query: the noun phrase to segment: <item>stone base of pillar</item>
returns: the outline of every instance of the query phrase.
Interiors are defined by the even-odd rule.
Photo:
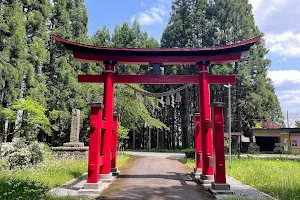
[[[82,189],[78,190],[77,194],[80,195],[88,195],[95,194],[99,195],[99,193],[103,192],[105,189],[109,187],[110,183],[104,183],[100,181],[97,183],[85,183]]]
[[[85,189],[89,189],[98,190],[101,186],[101,182],[100,181],[97,183],[85,183],[83,187]]]
[[[201,174],[200,177],[199,181],[200,181],[201,184],[211,184],[214,180],[214,175],[205,175]]]
[[[212,182],[211,185],[212,189],[217,190],[230,190],[230,185],[226,183],[224,184],[220,184]]]
[[[231,190],[230,189],[230,185],[228,184],[217,184],[213,182],[210,184],[212,185],[207,187],[208,191],[214,195],[223,194],[232,194],[235,193]]]
[[[111,172],[113,176],[118,176],[120,173],[121,172],[117,169],[119,168],[111,168]]]
[[[63,146],[68,147],[84,147],[84,143],[80,142],[66,142],[68,143],[63,143]]]
[[[113,173],[108,173],[110,174],[100,174],[99,182],[100,181],[106,183],[111,183],[115,177],[111,174]]]
[[[194,168],[193,174],[197,177],[200,177],[202,173],[202,169],[200,168]]]

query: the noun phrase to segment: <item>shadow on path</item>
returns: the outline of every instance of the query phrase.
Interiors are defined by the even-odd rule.
[[[189,175],[190,171],[185,165],[176,160],[171,160],[167,158],[132,157],[129,162],[128,166],[121,170],[121,174],[110,186],[107,190],[105,190],[97,200],[115,199],[118,200],[148,199],[155,200],[175,199],[192,200],[210,200],[215,199],[206,190],[195,182],[193,177]]]
[[[143,199],[160,200],[178,199],[187,200],[210,200],[215,199],[203,189],[198,186],[189,186],[185,185],[187,186],[178,186],[160,187],[156,187],[154,188],[150,186],[149,187],[145,186],[137,186],[128,190],[124,190],[118,195],[108,196],[110,195],[104,195],[96,199],[99,200],[105,200],[109,199],[120,200],[131,200],[138,199],[145,200]],[[197,192],[194,191],[197,190]]]

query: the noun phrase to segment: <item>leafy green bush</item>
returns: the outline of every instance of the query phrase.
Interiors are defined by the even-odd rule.
[[[29,149],[31,153],[31,158],[30,162],[33,164],[36,164],[42,162],[44,158],[43,144],[40,143],[36,141],[34,141],[29,147]]]
[[[4,158],[7,162],[7,168],[12,169],[32,164],[34,165],[43,161],[44,157],[43,145],[42,144],[35,141],[31,145],[27,145],[25,139],[21,138],[14,138],[11,143],[5,143],[3,146],[3,154]]]
[[[273,148],[274,153],[283,154],[290,154],[292,153],[290,145],[288,145],[288,150],[286,151],[284,151],[284,147],[288,144],[284,143],[275,143],[274,150]]]
[[[21,151],[17,151],[12,153],[8,155],[7,160],[7,162],[9,169],[13,169],[17,167],[26,166],[30,164],[31,155],[30,151],[27,150],[29,149],[21,149]]]
[[[189,149],[184,149],[184,151],[186,158],[191,158],[195,159],[195,149],[193,148],[187,148]]]
[[[39,183],[28,180],[19,180],[5,179],[1,179],[0,182],[0,199],[11,199],[9,200],[15,199],[13,200],[20,199],[43,199],[43,198],[48,190],[49,190],[47,186]]]
[[[260,149],[258,145],[255,143],[250,143],[248,149],[247,153],[252,154],[259,154],[260,153]]]
[[[17,151],[19,151],[19,150],[27,147],[26,142],[26,140],[22,138],[15,138],[11,141],[13,142],[8,143],[4,143],[2,149],[3,153],[3,157],[5,157]]]
[[[0,171],[5,168],[7,164],[6,165],[6,161],[2,160],[0,162]]]

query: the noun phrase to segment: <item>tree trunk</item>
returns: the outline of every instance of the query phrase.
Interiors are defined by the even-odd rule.
[[[141,132],[138,136],[138,148],[139,150],[141,148],[142,138]]]
[[[157,127],[157,135],[156,140],[157,144],[156,145],[156,149],[159,149],[159,139],[160,141],[159,134],[159,129]]]
[[[236,130],[237,132],[241,132],[242,127],[241,122],[241,118],[239,106],[237,99],[239,99],[238,95],[240,94],[239,88],[240,89],[239,85],[240,83],[239,78],[236,79],[235,95],[236,97],[235,96],[236,102],[236,113],[237,119]],[[238,74],[238,62],[235,63],[235,68],[234,70],[235,74]]]
[[[162,133],[162,141],[161,145],[162,143],[162,148],[163,148],[167,147],[165,145],[165,130],[163,130]]]
[[[142,143],[143,149],[145,149],[145,130],[146,132],[145,128],[143,128],[143,132]]]
[[[151,129],[150,126],[148,132],[149,130],[149,142],[148,140],[149,144],[148,143],[149,146],[149,150],[151,150]]]
[[[172,128],[171,132],[172,138],[172,149],[175,149],[175,109],[175,108],[171,110],[173,110],[172,115]]]
[[[3,136],[4,135],[0,134],[0,162],[2,159],[2,146],[3,140]]]
[[[133,138],[132,147],[133,151],[136,147],[136,137],[135,130],[133,130],[132,135],[133,133]]]
[[[188,107],[189,103],[189,92],[187,87],[184,91],[184,93],[182,101],[180,113],[181,115],[181,124],[182,142],[182,147],[185,149],[190,147],[190,143],[189,128],[189,111]]]

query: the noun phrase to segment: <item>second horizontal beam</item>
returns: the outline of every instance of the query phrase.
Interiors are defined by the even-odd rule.
[[[114,78],[114,83],[129,84],[154,84],[152,85],[159,84],[199,84],[199,76],[197,75],[116,75],[115,73]],[[235,84],[236,82],[236,76],[232,75],[210,75],[208,79],[210,84]],[[83,83],[104,83],[105,77],[104,75],[78,75],[78,82]]]

